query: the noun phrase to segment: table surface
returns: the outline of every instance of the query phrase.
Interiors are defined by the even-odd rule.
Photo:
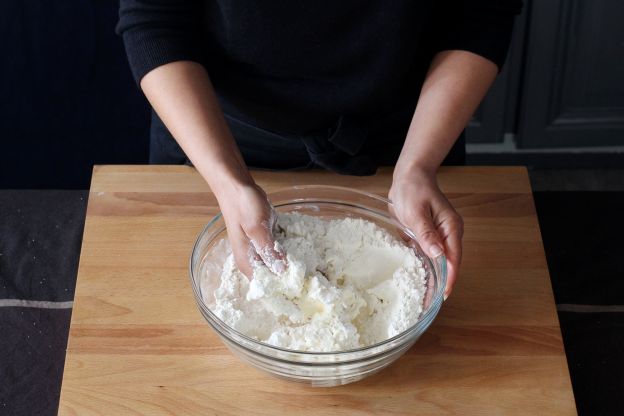
[[[441,187],[465,220],[464,257],[457,287],[426,334],[396,363],[376,375],[351,385],[329,388],[314,388],[275,379],[242,363],[227,350],[204,321],[195,305],[187,271],[189,255],[197,234],[217,211],[216,200],[194,168],[181,166],[97,166],[92,179],[59,408],[60,415],[209,415],[260,415],[293,414],[307,415],[492,414],[577,414],[538,224],[526,169],[517,167],[444,167],[437,176]],[[327,172],[254,172],[254,177],[267,192],[291,185],[311,183],[347,186],[386,195],[391,181],[391,170],[382,170],[374,177],[337,176]]]

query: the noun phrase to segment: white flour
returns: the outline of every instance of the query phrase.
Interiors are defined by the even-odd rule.
[[[276,276],[262,263],[255,263],[251,283],[236,267],[233,256],[229,254],[224,264],[219,288],[214,292],[215,304],[213,310],[217,316],[234,329],[256,339],[273,345],[296,350],[324,352],[346,350],[371,345],[401,333],[415,323],[421,313],[425,290],[425,271],[420,260],[411,249],[372,222],[354,218],[327,220],[296,213],[279,214],[276,241],[287,253],[288,269]]]

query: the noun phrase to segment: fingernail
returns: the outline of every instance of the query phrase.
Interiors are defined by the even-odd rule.
[[[432,257],[437,257],[443,254],[443,251],[441,247],[437,244],[434,244],[430,246],[430,252]]]
[[[446,293],[445,293],[443,297],[443,300],[446,301],[447,300],[449,295]]]

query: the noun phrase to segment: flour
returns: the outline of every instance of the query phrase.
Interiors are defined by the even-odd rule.
[[[264,263],[256,261],[253,267],[253,278],[250,282],[237,268],[232,253],[228,255],[223,266],[220,286],[215,290],[213,312],[229,326],[255,339],[272,345],[295,350],[325,352],[354,349],[383,341],[406,330],[416,322],[422,311],[425,292],[425,271],[421,261],[411,249],[374,223],[358,218],[326,220],[296,213],[285,213],[278,216],[275,249],[286,251],[287,267],[276,275]]]

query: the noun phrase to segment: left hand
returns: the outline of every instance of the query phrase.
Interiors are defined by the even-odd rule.
[[[400,222],[414,232],[418,243],[427,254],[433,258],[445,254],[447,261],[447,284],[445,290],[445,299],[450,294],[457,278],[462,255],[463,220],[438,187],[434,173],[423,171],[413,171],[408,174],[395,175],[389,194],[394,214]]]

